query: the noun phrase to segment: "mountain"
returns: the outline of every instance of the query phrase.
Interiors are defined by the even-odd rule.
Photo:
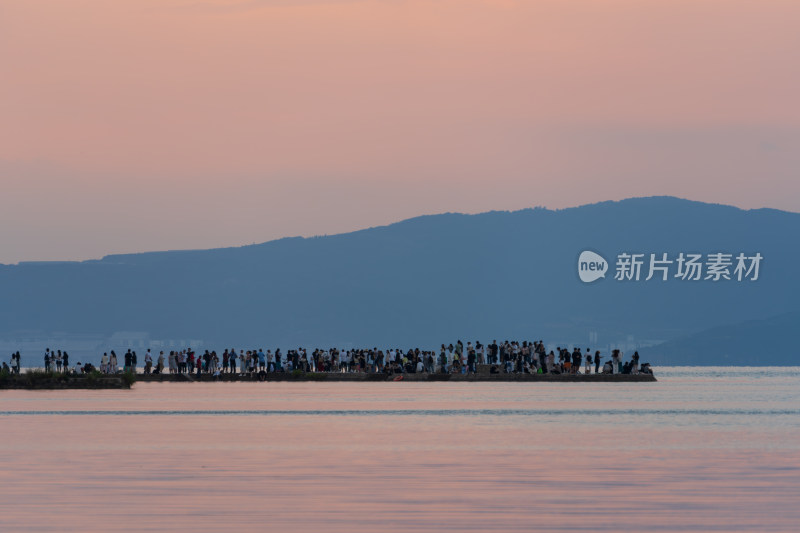
[[[108,256],[100,260],[69,263],[26,263],[0,266],[0,339],[89,335],[108,337],[119,331],[146,332],[150,339],[199,339],[209,346],[434,346],[459,339],[543,339],[548,343],[585,345],[635,347],[647,355],[647,346],[682,338],[707,329],[799,311],[800,214],[767,209],[746,210],[667,197],[651,197],[599,203],[561,210],[535,209],[467,215],[451,213],[414,218],[386,226],[332,236],[282,239],[252,246],[198,251],[177,251]],[[691,281],[674,278],[674,263],[668,281],[646,280],[647,263],[638,282],[614,280],[616,257],[623,252],[653,253],[675,259],[680,252],[762,254],[758,280]],[[606,278],[584,284],[578,277],[578,255],[584,250],[596,251],[610,263]],[[724,362],[725,353],[711,349],[702,362]],[[764,353],[779,352],[763,337]]]
[[[704,359],[709,358],[712,364],[756,366],[779,364],[789,366],[798,366],[798,360],[796,352],[798,324],[800,326],[800,312],[788,313],[762,320],[749,320],[734,324],[715,327],[690,335],[669,341],[649,349],[649,360],[657,364],[684,365],[704,364]]]

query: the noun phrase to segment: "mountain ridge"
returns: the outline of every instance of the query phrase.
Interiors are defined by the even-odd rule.
[[[651,197],[604,202],[559,210],[541,208],[468,214],[423,215],[388,225],[328,236],[290,237],[242,247],[121,254],[81,262],[20,264],[0,268],[0,327],[10,339],[20,331],[87,333],[109,336],[116,331],[146,331],[151,338],[199,338],[211,344],[429,346],[456,339],[513,338],[582,345],[591,337],[595,346],[640,346],[678,339],[710,328],[792,312],[800,307],[792,295],[800,293],[794,265],[800,264],[800,251],[792,244],[800,238],[800,214],[776,210],[752,210],[667,197]],[[612,267],[618,253],[740,252],[764,254],[761,278],[757,282],[615,281],[612,275],[593,284],[580,283],[577,273],[577,255],[588,248],[602,253]]]
[[[0,266],[68,264],[110,261],[111,259],[166,254],[205,252],[242,249],[262,246],[276,242],[296,240],[306,240],[356,234],[434,218],[453,216],[470,217],[501,214],[510,215],[532,211],[541,212],[558,213],[589,208],[609,207],[634,204],[643,201],[652,201],[677,202],[675,204],[717,207],[748,213],[753,212],[764,212],[794,215],[800,215],[800,213],[767,207],[753,208],[743,208],[726,204],[693,200],[667,195],[633,197],[617,200],[606,200],[582,205],[551,209],[544,206],[537,206],[513,210],[490,210],[477,213],[447,212],[420,215],[400,220],[386,224],[368,227],[341,233],[304,236],[286,236],[262,242],[237,246],[228,246],[208,248],[174,249],[108,254],[99,258],[72,261],[66,260],[22,261],[10,264],[0,263]]]

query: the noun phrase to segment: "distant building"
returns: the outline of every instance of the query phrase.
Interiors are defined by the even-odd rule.
[[[145,348],[150,347],[150,334],[147,332],[121,331],[119,332],[115,332],[107,341],[109,346],[116,347],[136,349],[137,348]]]

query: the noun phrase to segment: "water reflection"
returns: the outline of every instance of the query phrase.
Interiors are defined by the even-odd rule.
[[[658,384],[372,383],[137,384],[132,391],[5,391],[0,393],[0,531],[384,531],[647,531],[795,531],[800,515],[796,502],[800,500],[800,370],[659,369]]]

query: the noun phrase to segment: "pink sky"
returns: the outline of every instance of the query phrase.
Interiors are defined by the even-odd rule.
[[[292,235],[330,234],[388,223],[421,214],[451,211],[476,212],[543,205],[554,208],[633,196],[668,194],[705,201],[800,211],[800,2],[771,0],[358,0],[114,0],[0,0],[0,261],[95,258],[109,253],[241,245]]]

